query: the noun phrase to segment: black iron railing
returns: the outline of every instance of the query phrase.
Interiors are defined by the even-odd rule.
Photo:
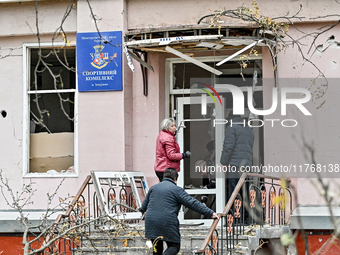
[[[232,254],[237,250],[239,242],[246,235],[251,234],[252,226],[257,226],[261,229],[265,225],[269,226],[286,225],[289,220],[290,213],[292,209],[292,195],[288,187],[290,180],[267,176],[258,174],[244,173],[240,178],[224,209],[223,213],[219,215],[219,219],[215,219],[201,247],[196,253],[213,254]],[[208,244],[215,241],[215,248]],[[217,236],[212,234],[218,232]],[[220,227],[217,226],[220,221]]]

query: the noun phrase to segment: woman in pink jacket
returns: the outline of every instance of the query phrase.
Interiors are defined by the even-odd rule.
[[[156,146],[156,159],[154,167],[156,174],[160,181],[162,181],[165,169],[170,168],[175,168],[179,173],[180,169],[180,160],[186,157],[190,157],[190,152],[188,151],[184,153],[180,153],[180,149],[175,137],[176,128],[176,124],[174,118],[165,118],[161,123],[160,128],[161,126],[161,131],[157,137]]]

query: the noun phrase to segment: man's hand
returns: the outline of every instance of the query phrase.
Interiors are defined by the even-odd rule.
[[[211,216],[212,219],[218,219],[220,217],[214,212]]]
[[[145,212],[142,207],[140,207],[136,209],[143,214],[145,213]]]

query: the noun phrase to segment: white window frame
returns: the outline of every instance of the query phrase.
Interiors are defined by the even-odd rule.
[[[165,116],[168,116],[170,110],[174,117],[175,113],[174,111],[176,107],[174,100],[174,95],[182,95],[199,94],[206,93],[199,89],[173,89],[173,64],[180,63],[189,63],[183,59],[178,57],[179,58],[167,58],[165,62]],[[230,56],[231,55],[223,55],[221,56],[212,56],[196,57],[196,59],[204,63],[213,61],[218,62]],[[257,56],[252,55],[251,54],[247,60],[263,60],[262,54],[258,54]],[[229,92],[229,90],[217,88],[216,89],[217,92]],[[241,56],[237,56],[231,60],[233,61],[237,61],[241,60]],[[263,86],[257,86],[255,91],[263,91]],[[243,91],[247,91],[247,87],[241,87],[240,89]],[[170,99],[172,103],[171,105],[171,109],[169,109]],[[217,70],[224,71],[229,71],[217,68]]]
[[[39,43],[24,43],[23,46],[23,145],[22,174],[24,178],[28,178],[37,177],[44,178],[77,177],[79,176],[78,165],[78,82],[76,77],[76,89],[68,89],[67,92],[73,92],[75,93],[74,106],[74,173],[60,173],[56,174],[44,173],[30,173],[29,170],[30,141],[30,122],[29,118],[30,108],[29,96],[30,74],[30,49],[35,48],[39,48]],[[40,43],[40,48],[53,47],[60,47],[65,46],[65,42],[55,42],[53,43]],[[73,43],[68,46],[77,46]],[[64,89],[63,92],[66,92]]]

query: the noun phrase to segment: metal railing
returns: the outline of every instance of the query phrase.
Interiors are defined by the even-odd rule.
[[[139,180],[128,181],[127,179],[116,177],[119,179],[109,178],[105,178],[104,182],[98,178],[94,180],[95,176],[92,171],[91,175],[88,175],[70,204],[68,209],[64,214],[59,214],[53,224],[51,224],[46,232],[41,234],[39,240],[32,244],[31,251],[39,249],[36,253],[41,255],[52,254],[65,255],[74,254],[75,251],[83,247],[84,241],[88,239],[92,232],[99,227],[103,227],[106,219],[101,216],[106,216],[107,212],[111,215],[115,215],[117,219],[122,219],[129,223],[135,223],[139,221],[142,215],[138,211],[139,217],[130,218],[125,216],[132,212],[135,216],[138,206],[137,200],[141,199],[134,197],[141,194],[140,190],[144,190],[144,195],[148,189],[147,183],[139,182]],[[106,201],[99,201],[103,196]],[[98,191],[102,193],[97,196]],[[62,234],[64,232],[67,230],[67,234]],[[98,180],[100,184],[98,187]]]
[[[284,184],[282,179],[265,175],[250,173],[243,173],[240,178],[223,211],[219,218],[214,220],[210,228],[206,237],[199,250],[194,251],[198,254],[232,254],[236,249],[241,238],[248,234],[252,229],[248,227],[256,225],[261,229],[265,225],[270,226],[285,225],[289,222],[290,213],[292,209],[292,195],[288,187],[290,179],[284,179]],[[216,231],[218,235],[213,235]],[[213,248],[211,243],[215,243]],[[220,221],[220,227],[217,226]]]
[[[231,254],[235,251],[236,245],[242,237],[246,234],[247,226],[256,225],[263,227],[263,225],[286,225],[289,218],[292,207],[292,197],[288,188],[281,184],[281,179],[279,178],[250,173],[244,173],[240,178],[223,211],[219,218],[214,220],[203,243],[200,248],[196,253],[215,254]],[[113,215],[125,215],[130,212],[136,212],[139,206],[134,194],[142,191],[147,192],[148,189],[142,181],[134,192],[130,182],[119,181],[119,183],[101,182],[100,186],[95,187],[93,176],[89,175],[86,178],[69,207],[66,213],[59,215],[46,236],[42,236],[44,249],[36,254],[60,254],[65,255],[72,254],[77,250],[83,247],[84,242],[88,239],[94,229],[103,226],[103,221],[99,220],[102,215],[106,211]],[[66,226],[70,229],[75,228],[61,238],[56,238],[61,231],[61,226]],[[97,195],[98,190],[106,200],[100,202]],[[139,219],[134,219],[127,217],[129,223],[135,223]],[[242,187],[246,187],[247,192],[242,191]],[[107,207],[103,210],[102,206]],[[285,183],[289,183],[288,179]]]

